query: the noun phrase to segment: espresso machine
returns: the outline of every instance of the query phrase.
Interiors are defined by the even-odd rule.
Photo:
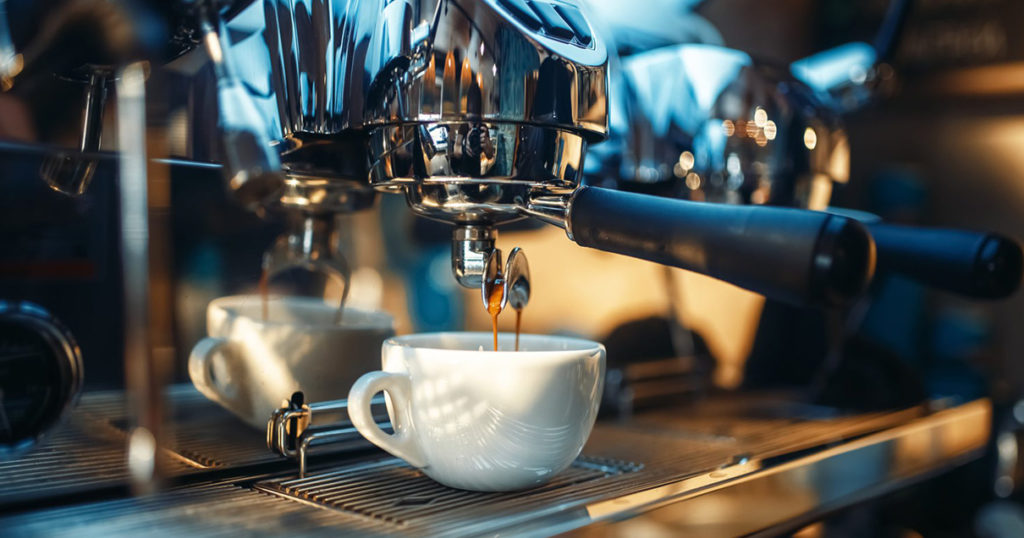
[[[123,313],[127,400],[121,391],[89,393],[58,408],[65,421],[40,421],[34,449],[0,465],[7,488],[1,492],[0,525],[17,535],[63,529],[71,521],[80,529],[132,534],[156,524],[172,533],[189,524],[194,534],[238,533],[552,534],[572,531],[618,533],[658,520],[668,532],[783,532],[829,511],[902,486],[979,455],[987,442],[990,408],[984,400],[947,408],[925,405],[873,414],[782,415],[777,404],[758,400],[754,416],[749,402],[712,402],[698,410],[659,409],[597,426],[581,459],[548,487],[505,495],[450,490],[367,447],[344,416],[345,402],[306,402],[297,395],[269,419],[266,440],[185,385],[164,386],[169,359],[154,306],[162,305],[157,244],[164,233],[154,195],[167,178],[218,176],[236,201],[251,212],[287,223],[261,259],[265,279],[297,266],[336,278],[348,295],[351,267],[337,245],[339,217],[371,207],[379,193],[401,195],[414,214],[451,224],[451,275],[463,287],[481,292],[485,305],[502,263],[495,239],[500,226],[527,218],[556,225],[576,244],[703,273],[788,303],[821,306],[847,305],[865,291],[875,267],[875,245],[865,226],[845,215],[795,208],[701,203],[583,185],[587,149],[609,136],[609,53],[605,38],[583,4],[568,0],[265,0],[261,2],[96,2],[0,3],[12,40],[0,23],[1,80],[14,91],[32,74],[77,72],[80,64],[105,66],[90,71],[84,127],[71,151],[35,139],[27,171],[43,161],[60,172],[61,196],[89,196],[105,168],[116,169]],[[216,129],[218,163],[196,163],[156,143],[178,131],[148,96],[161,94],[161,73],[195,56],[208,56],[218,115],[186,117],[186,129]],[[519,310],[529,301],[529,273],[523,253],[512,251],[504,268],[509,304]],[[69,29],[113,37],[102,61],[65,54]],[[103,146],[87,127],[103,116],[98,98],[113,83],[118,143]],[[775,503],[769,514],[748,511],[754,498]],[[563,275],[531,275],[535,278],[571,278],[573,267]],[[316,425],[316,417],[331,415],[336,422]],[[29,124],[45,116],[30,108]]]

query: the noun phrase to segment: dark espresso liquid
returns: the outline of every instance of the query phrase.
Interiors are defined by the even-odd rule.
[[[500,276],[495,281],[494,286],[488,299],[487,313],[491,316],[492,324],[493,341],[494,351],[498,351],[498,317],[502,310],[501,304],[504,297],[504,291],[503,280]],[[519,344],[521,329],[522,310],[520,308],[516,313],[515,340],[515,351],[519,351]]]
[[[515,347],[515,351],[519,351],[519,341],[521,326],[522,309],[518,309],[516,312],[516,330]]]
[[[493,339],[494,351],[498,351],[498,327],[497,323],[498,317],[502,309],[501,304],[504,297],[503,282],[499,277],[495,282],[492,290],[488,299],[487,312],[491,315],[492,323]]]

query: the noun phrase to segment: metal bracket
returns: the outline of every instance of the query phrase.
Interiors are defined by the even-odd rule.
[[[349,420],[347,410],[347,403],[345,399],[305,404],[303,392],[296,392],[289,401],[283,403],[282,407],[276,410],[268,422],[267,431],[267,447],[276,453],[289,458],[297,459],[299,464],[299,478],[305,478],[307,471],[307,461],[312,449],[328,446],[332,448],[323,452],[339,452],[366,448],[371,445],[362,437]],[[371,399],[371,410],[375,420],[382,429],[389,431],[391,427],[383,394]],[[320,418],[321,424],[313,425],[316,418]]]

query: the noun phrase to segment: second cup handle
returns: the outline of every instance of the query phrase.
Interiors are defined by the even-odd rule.
[[[361,376],[352,387],[348,396],[348,411],[351,422],[360,433],[372,443],[418,468],[423,468],[427,466],[426,458],[416,443],[413,433],[413,425],[410,419],[411,391],[410,378],[406,374],[375,371]],[[371,410],[371,398],[380,391],[386,392],[391,399],[393,416],[390,417],[395,433],[389,434],[383,431],[374,420]]]
[[[188,373],[195,387],[204,395],[211,400],[230,407],[232,403],[228,397],[216,390],[210,367],[210,361],[215,354],[221,352],[228,343],[226,339],[214,337],[206,337],[199,341],[191,351],[188,362]]]

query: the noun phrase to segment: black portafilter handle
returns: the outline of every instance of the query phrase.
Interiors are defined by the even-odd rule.
[[[678,200],[592,187],[582,187],[575,193],[568,211],[569,232],[574,241],[583,246],[630,256],[701,273],[790,304],[827,307],[844,305],[857,298],[866,288],[873,274],[875,258],[874,243],[863,225],[852,219],[828,213],[788,208],[727,205]]]
[[[979,299],[999,299],[1011,295],[1021,285],[1024,255],[1018,242],[998,234],[949,229],[925,228],[876,222],[867,225],[876,242],[878,251],[878,271],[899,273],[932,287]]]

